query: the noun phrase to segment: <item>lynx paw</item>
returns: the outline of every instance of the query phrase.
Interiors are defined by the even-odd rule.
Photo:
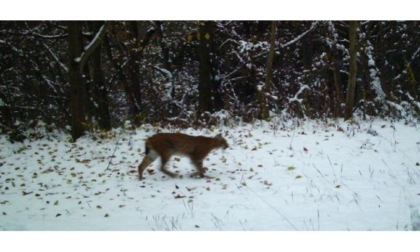
[[[199,172],[195,172],[193,173],[192,173],[190,177],[193,178],[203,178],[208,179],[212,179],[215,178],[204,174],[200,174]]]

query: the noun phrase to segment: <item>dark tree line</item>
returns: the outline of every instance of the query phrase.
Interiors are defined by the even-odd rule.
[[[267,120],[277,115],[310,118],[350,118],[356,114],[363,117],[371,116],[418,119],[420,108],[419,96],[420,60],[420,22],[372,21],[344,22],[336,21],[196,21],[74,21],[70,22],[54,21],[0,21],[0,131],[17,140],[23,137],[22,132],[41,124],[52,128],[69,129],[74,140],[83,135],[85,131],[95,129],[107,130],[128,120],[135,125],[146,123],[170,124],[179,126],[206,125],[228,118],[249,121],[257,119]]]

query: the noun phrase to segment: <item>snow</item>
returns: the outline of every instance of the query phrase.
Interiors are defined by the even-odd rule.
[[[212,179],[189,178],[194,169],[187,158],[173,158],[169,165],[170,170],[178,172],[183,178],[168,178],[158,171],[159,161],[154,162],[145,173],[145,180],[139,182],[136,168],[143,158],[144,140],[155,133],[156,129],[147,125],[135,130],[117,129],[112,132],[86,136],[71,144],[68,135],[56,132],[46,134],[43,138],[30,140],[20,143],[9,143],[4,136],[0,136],[0,229],[7,230],[237,230],[419,230],[420,185],[420,137],[418,125],[377,120],[352,124],[340,121],[323,122],[294,120],[289,122],[279,121],[267,123],[242,124],[234,127],[222,126],[212,130],[180,130],[187,134],[213,136],[221,131],[231,146],[228,150],[214,150],[203,163]],[[161,131],[180,131],[170,127]]]
[[[268,42],[264,41],[260,41],[255,43],[253,42],[242,40],[241,40],[237,43],[239,43],[238,50],[239,48],[240,53],[242,53],[258,49],[263,49],[268,50],[269,45]]]

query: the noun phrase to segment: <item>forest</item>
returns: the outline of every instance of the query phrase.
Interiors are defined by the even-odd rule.
[[[420,21],[312,20],[301,21],[253,20],[158,21],[99,20],[0,21],[0,230],[7,231],[117,231],[345,231],[420,231],[420,84]],[[169,158],[162,156],[139,173],[139,167],[154,159],[155,146],[163,146],[167,153],[180,154],[182,149],[190,152],[191,159],[182,155]],[[169,5],[149,8],[116,3],[114,8],[135,9],[138,19],[147,11],[156,15]],[[152,147],[149,140],[157,133],[180,133],[192,136],[179,141],[158,140]],[[255,239],[244,239],[222,243],[206,237],[193,248],[231,243],[237,251],[239,245]],[[372,242],[372,249],[394,240],[397,250],[410,250],[408,243],[394,237]],[[170,244],[170,249],[184,248],[192,239],[162,242],[161,232],[151,246]],[[330,234],[320,248],[330,245],[335,251],[344,244],[366,245],[353,240],[332,245]],[[282,3],[274,9],[275,17],[281,17],[279,9],[307,16],[301,9],[285,8]],[[39,248],[58,248],[49,233]],[[115,238],[93,241],[84,235],[96,248]],[[86,10],[85,5],[70,3],[78,9],[66,12],[74,14]],[[290,247],[308,244],[314,249],[312,242],[302,243],[300,234]],[[9,247],[28,245],[33,249],[35,242],[22,243],[20,238]],[[150,239],[136,235],[130,241],[142,244]],[[257,241],[254,246],[244,247],[261,249],[267,243]],[[215,12],[200,7],[199,16]],[[90,18],[102,6],[95,3],[95,9],[88,12]],[[249,8],[272,7],[258,2]],[[217,11],[226,7],[212,3]],[[119,250],[127,241],[117,241]],[[75,250],[85,246],[77,241]],[[197,178],[195,165],[199,165],[200,173]],[[275,237],[273,246],[278,246],[279,237]],[[363,2],[360,11],[368,10]],[[398,3],[396,9],[408,6]],[[243,13],[251,16],[254,10]]]
[[[418,120],[420,113],[420,22],[416,21],[0,21],[0,133],[7,135],[12,142],[24,140],[26,131],[42,125],[48,128],[68,131],[74,141],[90,131],[109,130],[128,121],[134,126],[145,124],[180,127],[198,127],[244,121],[298,118],[316,119],[341,118],[348,120],[356,116],[363,119],[371,117],[411,120]]]

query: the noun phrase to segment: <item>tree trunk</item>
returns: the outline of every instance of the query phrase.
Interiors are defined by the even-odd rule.
[[[111,125],[109,107],[107,89],[105,83],[105,79],[104,74],[102,70],[102,44],[99,44],[95,50],[92,55],[92,68],[93,90],[93,99],[95,103],[95,107],[96,115],[98,119],[98,124],[100,129],[107,130],[111,129]],[[93,24],[93,30],[96,34],[102,26],[104,22],[102,21],[94,21]]]
[[[12,114],[10,110],[10,106],[8,104],[6,95],[4,95],[1,91],[0,94],[0,129],[3,128],[4,128],[8,130],[12,128],[13,128],[13,118]]]
[[[266,74],[265,85],[259,91],[260,114],[260,118],[266,121],[269,117],[269,107],[267,97],[270,93],[271,92],[272,70],[272,66],[275,53],[275,48],[276,26],[276,22],[272,20],[271,24],[270,41],[270,47],[266,68]]]
[[[330,53],[332,54],[331,58],[333,70],[334,83],[336,96],[334,100],[334,111],[335,117],[341,117],[342,115],[342,104],[344,100],[341,86],[340,75],[339,66],[338,62],[335,57],[335,52]]]
[[[350,64],[349,77],[347,91],[345,111],[345,120],[349,120],[352,116],[352,113],[354,105],[354,100],[356,83],[357,73],[357,43],[358,39],[357,37],[358,21],[351,21],[349,29],[349,40],[350,44],[349,47],[350,61],[349,66]]]
[[[199,108],[198,110],[199,118],[203,113],[212,111],[212,103],[211,72],[210,51],[211,39],[210,26],[210,22],[203,22],[199,21],[199,31],[200,35],[199,42],[199,83],[198,87],[199,95]]]
[[[142,101],[141,80],[140,71],[141,67],[140,64],[142,56],[143,51],[146,45],[138,40],[138,30],[134,29],[136,30],[132,30],[133,38],[136,45],[140,45],[140,49],[139,51],[128,49],[128,55],[129,59],[128,66],[129,66],[128,77],[130,81],[128,85],[133,99],[134,105],[130,111],[132,121],[135,125],[139,125],[139,115],[142,111]],[[131,28],[138,27],[135,25],[131,25]]]
[[[68,21],[68,46],[70,58],[68,70],[69,81],[70,87],[70,101],[71,123],[71,134],[74,142],[75,141],[84,134],[85,128],[85,94],[83,86],[83,79],[81,74],[80,57],[83,48],[82,41],[82,26],[81,22],[77,21]]]

